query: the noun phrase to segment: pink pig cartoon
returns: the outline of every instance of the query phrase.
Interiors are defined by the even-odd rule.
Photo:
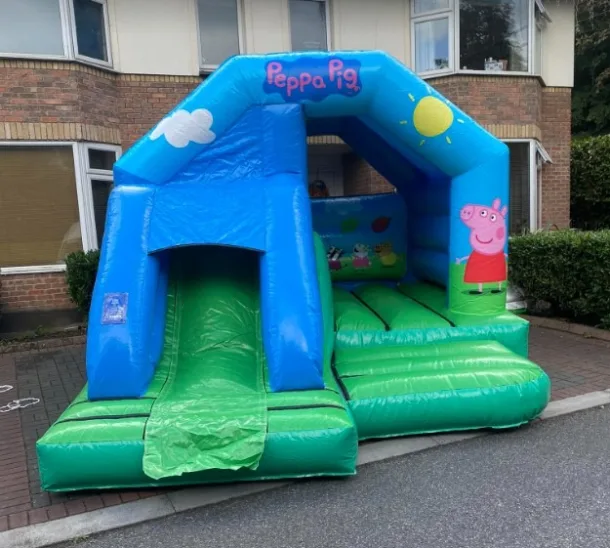
[[[470,293],[479,294],[483,293],[483,283],[498,283],[498,290],[492,290],[492,294],[502,292],[502,284],[507,278],[507,264],[504,249],[507,238],[506,216],[507,212],[507,206],[500,208],[501,202],[497,197],[491,207],[473,204],[468,204],[463,207],[460,213],[460,218],[471,231],[469,240],[473,250],[469,256],[457,259],[457,265],[467,260],[464,278],[464,282],[478,284],[478,290]]]

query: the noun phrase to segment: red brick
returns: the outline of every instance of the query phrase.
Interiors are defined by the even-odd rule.
[[[38,508],[40,509],[35,509],[28,512],[29,522],[31,525],[41,523],[48,521],[47,510],[44,508]]]
[[[139,499],[139,496],[137,492],[122,492],[124,493],[120,493],[120,497],[122,501],[122,502],[126,503],[127,502],[131,502]]]
[[[69,515],[74,515],[84,513],[86,510],[85,506],[82,500],[72,500],[64,503],[67,511]]]
[[[6,516],[2,516],[4,517],[0,517],[0,532],[3,532],[9,529],[8,517]]]
[[[46,508],[47,514],[49,520],[53,520],[63,518],[68,515],[64,502],[60,504],[56,504]]]
[[[28,525],[28,516],[27,512],[20,512],[8,516],[9,524],[9,529],[13,529],[26,526]]]
[[[121,498],[119,494],[115,493],[105,493],[101,495],[101,496],[104,506],[107,507],[117,505],[122,503]]]
[[[91,511],[99,509],[104,507],[103,501],[101,497],[96,495],[83,499],[84,504],[87,511]]]

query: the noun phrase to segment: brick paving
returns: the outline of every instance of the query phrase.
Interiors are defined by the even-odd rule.
[[[84,345],[50,350],[0,355],[0,385],[14,386],[12,390],[0,393],[0,407],[17,398],[39,398],[41,403],[20,410],[0,413],[0,531],[61,518],[152,496],[163,491],[157,490],[113,492],[83,492],[76,494],[54,494],[43,492],[40,487],[35,448],[36,442],[79,392],[85,382]],[[552,400],[610,388],[610,343],[552,330],[532,327],[530,335],[530,358],[541,365],[551,377],[553,385]]]

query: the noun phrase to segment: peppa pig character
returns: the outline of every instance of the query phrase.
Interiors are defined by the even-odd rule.
[[[331,246],[327,253],[327,257],[330,270],[341,270],[342,266],[340,258],[343,254],[343,250],[335,247]]]
[[[501,202],[498,198],[493,201],[491,208],[483,205],[468,204],[461,209],[460,218],[471,231],[469,240],[473,250],[469,256],[457,259],[457,265],[467,260],[464,278],[464,282],[478,284],[478,291],[470,291],[474,294],[482,294],[484,283],[498,283],[498,289],[494,289],[491,293],[498,293],[502,291],[502,284],[507,278],[507,256],[504,252],[507,235],[506,218],[507,206],[500,208]]]
[[[368,246],[364,244],[356,243],[353,249],[352,259],[352,263],[353,267],[357,269],[364,268],[369,268],[371,264],[368,256],[369,250]]]

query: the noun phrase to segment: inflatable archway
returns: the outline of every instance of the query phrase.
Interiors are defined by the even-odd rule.
[[[549,378],[527,359],[527,323],[505,311],[508,178],[508,148],[393,58],[381,52],[327,52],[231,58],[118,160],[90,317],[87,351],[88,387],[38,445],[43,481],[50,490],[348,473],[354,472],[357,439],[427,432],[519,425],[538,415],[549,400]],[[307,135],[337,134],[396,187],[395,195],[310,200],[307,190]],[[94,468],[101,457],[115,461],[111,472]],[[100,427],[83,438],[83,426],[92,421]],[[88,463],[74,462],[85,450]]]

